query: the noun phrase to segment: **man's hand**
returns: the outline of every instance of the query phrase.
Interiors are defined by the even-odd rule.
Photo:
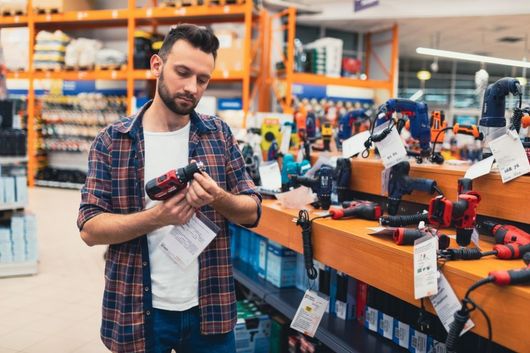
[[[228,193],[222,189],[206,172],[194,174],[194,178],[191,182],[186,195],[186,199],[188,203],[197,209],[205,205],[212,204],[226,197]]]
[[[162,226],[171,225],[179,225],[186,224],[193,216],[195,212],[195,208],[187,201],[187,195],[188,191],[185,187],[177,193],[177,194],[166,200],[161,204],[156,206],[157,216],[157,220]]]

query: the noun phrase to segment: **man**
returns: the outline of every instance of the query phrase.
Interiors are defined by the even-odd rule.
[[[105,129],[96,137],[89,155],[89,172],[83,189],[78,221],[81,237],[88,245],[109,244],[105,274],[106,282],[103,300],[102,341],[112,352],[161,352],[236,352],[233,331],[236,320],[235,294],[226,221],[255,227],[260,217],[261,199],[245,170],[244,162],[229,127],[218,118],[196,114],[194,109],[206,89],[212,74],[219,42],[210,30],[183,23],[173,28],[166,37],[158,55],[151,57],[151,71],[158,81],[154,100],[146,104],[135,116],[121,120]],[[194,262],[184,269],[160,249],[160,243],[173,227],[187,223],[198,210],[221,228],[215,238]],[[196,174],[188,187],[164,202],[153,202],[144,192],[146,182],[173,169],[186,166],[193,160],[204,162],[207,172]]]

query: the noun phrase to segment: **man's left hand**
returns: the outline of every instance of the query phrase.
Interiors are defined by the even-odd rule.
[[[200,173],[194,173],[194,180],[191,182],[186,195],[186,199],[190,205],[197,209],[203,206],[211,204],[225,197],[227,193],[205,172]]]

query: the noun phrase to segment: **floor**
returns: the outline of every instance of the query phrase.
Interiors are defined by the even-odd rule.
[[[80,239],[76,224],[77,211],[79,204],[79,191],[63,190],[48,188],[32,188],[29,193],[30,201],[28,209],[37,215],[39,234],[39,272],[36,276],[9,278],[0,278],[0,353],[92,353],[109,352],[100,341],[99,334],[104,265],[103,256],[104,246],[88,247]]]

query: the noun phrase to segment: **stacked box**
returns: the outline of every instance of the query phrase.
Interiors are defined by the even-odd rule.
[[[26,204],[28,201],[28,194],[27,177],[25,176],[16,176],[15,179],[16,202],[22,204]]]
[[[291,287],[295,285],[296,279],[296,254],[293,250],[288,249],[273,241],[269,240],[268,244],[267,271],[266,278],[270,283],[279,288]]]
[[[239,256],[240,260],[244,262],[245,263],[249,263],[250,254],[249,253],[250,249],[251,232],[244,228],[240,228],[240,239]]]
[[[239,258],[240,236],[240,230],[241,228],[231,223],[230,222],[228,226],[231,245],[231,254],[233,259],[237,259]]]
[[[268,239],[263,237],[260,237],[258,247],[259,256],[258,265],[258,271],[257,269],[258,276],[264,279],[266,278],[267,271],[268,245]]]
[[[271,319],[271,324],[270,347],[270,353],[282,353],[287,351],[287,346],[289,330],[289,322],[284,318],[280,316],[273,316]]]
[[[13,258],[13,262],[22,262],[26,260],[26,255],[25,230],[25,219],[23,214],[14,214],[11,219],[11,235]]]
[[[11,233],[9,228],[5,227],[0,227],[0,263],[11,263],[13,260],[12,248]]]
[[[237,303],[238,311],[238,319],[234,331],[236,342],[236,353],[268,353],[270,345],[271,321],[269,316],[262,314],[254,304],[247,301]]]
[[[37,229],[37,224],[35,215],[30,213],[26,213],[24,218],[25,224],[24,232],[26,249],[26,261],[38,261],[38,252]]]

